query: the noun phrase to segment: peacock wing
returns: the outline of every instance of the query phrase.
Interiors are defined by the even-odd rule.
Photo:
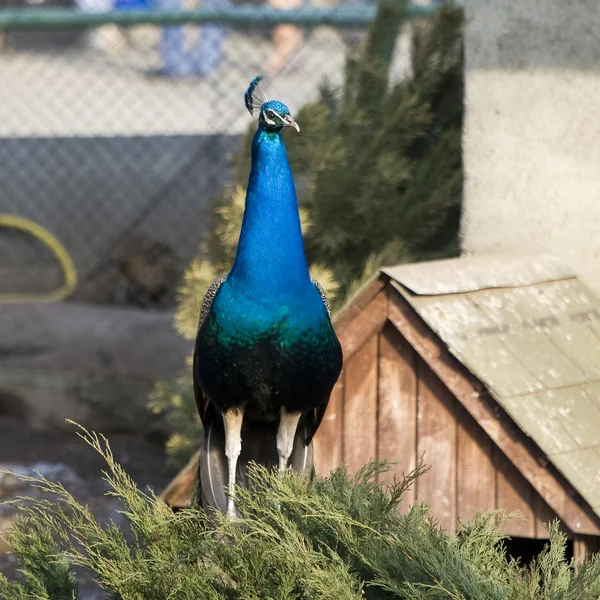
[[[309,414],[309,427],[308,434],[304,443],[308,444],[312,441],[313,437],[316,433],[324,417],[329,401],[328,397],[327,400],[322,404],[315,409],[311,419]]]
[[[309,423],[309,432],[305,442],[309,444],[319,427],[324,417],[328,404],[329,398],[325,403],[316,408],[313,415],[308,417]],[[316,279],[312,279],[312,282],[316,288],[325,306],[329,318],[331,318],[331,307],[325,291],[323,287]]]
[[[214,416],[214,408],[202,391],[196,376],[197,352],[195,348],[193,358],[193,384],[194,394],[200,418],[204,429],[207,430],[207,426],[212,420]],[[211,284],[204,297],[201,307],[198,328],[199,332],[207,317],[210,312],[212,305],[221,286],[226,279],[227,275],[222,275]]]
[[[212,305],[222,284],[226,281],[227,275],[222,275],[211,284],[205,295],[201,306],[198,329],[199,331],[202,326],[206,318],[210,312]]]
[[[315,279],[310,279],[315,286],[318,291],[321,298],[326,308],[329,318],[331,318],[331,309],[330,304],[325,291],[322,285]]]

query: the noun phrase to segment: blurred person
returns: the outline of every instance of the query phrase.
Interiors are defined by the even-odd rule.
[[[303,42],[304,36],[302,29],[292,24],[282,24],[276,26],[273,30],[273,42],[275,46],[275,51],[270,58],[267,69],[270,76],[277,75],[288,63],[295,51],[298,50]],[[277,9],[292,9],[299,8],[304,5],[304,0],[267,0],[270,6]]]
[[[223,44],[227,34],[225,27],[218,25],[208,24],[199,27],[199,37],[195,42],[190,50],[186,52],[185,43],[184,27],[180,25],[163,27],[160,45],[163,64],[159,69],[151,72],[152,75],[171,77],[185,77],[193,75],[208,77],[216,71],[223,58]],[[159,10],[176,11],[182,10],[182,0],[156,0]],[[224,9],[231,5],[230,0],[203,0],[202,6],[211,9]]]
[[[87,30],[84,35],[87,44],[96,50],[107,52],[112,52],[119,47],[123,40],[122,33],[116,25],[107,24]],[[80,12],[89,13],[96,13],[111,12],[115,7],[115,0],[75,0],[75,5]]]

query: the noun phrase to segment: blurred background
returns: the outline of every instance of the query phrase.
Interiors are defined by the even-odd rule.
[[[443,47],[430,44],[425,53],[415,50],[415,33],[442,2],[410,3],[410,18],[423,17],[419,25],[401,15],[371,34],[371,40],[385,40],[383,57],[376,57],[366,42],[376,9],[375,2],[274,0],[268,2],[209,0],[199,4],[185,0],[21,0],[1,3],[0,20],[0,466],[26,475],[37,471],[64,484],[101,519],[115,518],[116,500],[103,496],[102,460],[78,440],[67,418],[109,435],[115,455],[138,484],[160,492],[195,449],[202,435],[194,404],[186,361],[190,354],[201,299],[212,279],[228,269],[237,241],[249,164],[249,137],[257,124],[244,107],[243,95],[254,75],[264,74],[267,96],[287,102],[301,127],[303,137],[287,141],[298,187],[310,265],[338,306],[387,257],[397,261],[456,254],[461,181],[451,177],[460,167],[459,139],[462,117],[461,20],[449,19],[440,26],[451,32]],[[407,178],[406,161],[379,165],[385,185],[379,191],[367,187],[338,232],[330,220],[336,209],[332,203],[328,215],[319,212],[327,186],[309,186],[317,159],[329,153],[333,171],[349,172],[323,144],[357,127],[373,127],[344,106],[350,101],[365,107],[388,89],[388,107],[401,106],[387,135],[404,142],[389,142],[401,156],[423,156],[446,129],[452,127],[454,144],[440,168],[452,167],[441,179],[451,190],[436,226],[409,248],[394,231],[369,230],[363,219],[367,205],[375,223],[398,198],[388,191]],[[459,108],[447,123],[427,116],[437,111],[413,95],[441,96],[457,71],[461,75],[449,90]],[[0,474],[0,499],[38,493],[12,475]],[[213,22],[199,25],[192,15],[196,9],[222,14]],[[0,533],[10,525],[16,512],[8,506],[0,507]],[[286,22],[277,11],[296,9],[311,21]],[[15,562],[4,546],[0,567],[12,573]],[[382,153],[378,150],[367,159],[361,180]],[[168,27],[168,16],[183,11],[183,22]],[[433,245],[429,244],[450,222],[450,235]],[[441,67],[441,56],[450,47],[453,58]],[[398,123],[408,116],[408,125],[398,137]],[[428,210],[439,211],[440,202],[433,197]],[[361,251],[346,260],[351,246]],[[360,97],[361,90],[371,90],[371,98]]]

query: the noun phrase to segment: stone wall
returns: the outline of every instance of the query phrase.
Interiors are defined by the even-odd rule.
[[[63,303],[44,304],[3,305],[0,315],[0,414],[20,418],[35,427],[43,429],[63,428],[67,418],[99,431],[121,431],[145,433],[163,429],[163,423],[147,409],[148,396],[156,380],[171,380],[181,375],[185,368],[185,360],[193,345],[174,332],[171,313]]]

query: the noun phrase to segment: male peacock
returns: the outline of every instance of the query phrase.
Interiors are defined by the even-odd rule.
[[[253,425],[255,431],[265,431],[277,422],[276,443],[279,469],[285,469],[291,456],[297,431],[305,431],[304,444],[309,444],[322,419],[332,390],[342,368],[342,350],[331,323],[327,299],[320,285],[310,277],[304,251],[295,187],[281,133],[284,127],[299,129],[283,102],[267,100],[259,85],[260,76],[254,79],[245,95],[245,104],[250,113],[259,109],[258,128],[252,143],[252,163],[247,191],[245,210],[237,252],[231,271],[214,282],[204,298],[195,348],[193,370],[195,394],[199,412],[206,431],[222,418],[228,471],[228,514],[235,515],[234,490],[238,460],[242,447],[242,425]]]

